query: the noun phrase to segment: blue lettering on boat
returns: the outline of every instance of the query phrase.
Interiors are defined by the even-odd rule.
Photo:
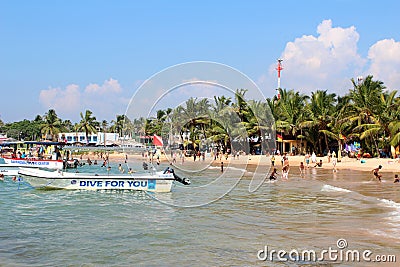
[[[105,181],[105,187],[122,187],[123,189],[124,185],[124,181],[107,181],[109,180]]]
[[[86,187],[102,187],[102,181],[89,181],[91,180],[87,181],[82,180],[79,182],[79,186]]]
[[[131,187],[146,187],[147,185],[147,181],[127,181],[130,188]]]
[[[11,163],[15,163],[23,165],[49,165],[49,162],[43,161],[33,161],[17,160],[11,160]]]

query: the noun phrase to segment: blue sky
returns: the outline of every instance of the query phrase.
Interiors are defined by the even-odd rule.
[[[79,122],[79,112],[90,108],[98,120],[113,120],[116,114],[123,114],[130,99],[141,83],[159,71],[176,64],[193,61],[211,61],[228,65],[239,70],[251,78],[268,98],[274,95],[277,84],[275,65],[278,58],[284,58],[281,87],[298,90],[307,94],[320,88],[343,95],[351,86],[350,79],[371,74],[392,90],[400,88],[400,17],[398,13],[400,4],[396,1],[159,1],[0,1],[0,84],[1,92],[0,119],[6,122],[31,119],[53,108],[61,118]]]

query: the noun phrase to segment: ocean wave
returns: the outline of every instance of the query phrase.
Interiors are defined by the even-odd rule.
[[[353,191],[346,189],[338,187],[337,187],[330,185],[326,184],[322,186],[321,191],[328,192],[346,192],[348,193]]]
[[[400,213],[400,203],[398,203],[392,200],[384,199],[377,198],[377,200],[384,204],[385,206],[397,209]]]

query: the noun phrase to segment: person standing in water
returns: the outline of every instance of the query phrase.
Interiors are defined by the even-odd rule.
[[[290,166],[286,165],[282,168],[282,179],[288,180],[289,167]]]
[[[337,172],[336,166],[337,162],[337,160],[334,154],[332,157],[333,171],[333,172]]]
[[[382,167],[382,165],[379,165],[378,167],[372,170],[373,174],[375,177],[376,178],[381,182],[381,178],[382,176],[383,175],[379,174],[379,171]]]
[[[309,153],[306,153],[305,158],[305,160],[307,168],[309,168],[310,158],[310,157]]]
[[[300,162],[299,171],[300,169],[300,174],[303,175],[304,175],[305,166],[303,162]]]

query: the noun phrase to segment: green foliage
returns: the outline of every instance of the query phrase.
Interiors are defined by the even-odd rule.
[[[26,120],[5,124],[0,121],[0,131],[15,139],[22,138],[26,140],[39,140],[42,134],[54,138],[58,132],[85,131],[86,135],[97,132],[97,130],[116,132],[123,136],[133,133],[143,135],[180,135],[182,140],[187,143],[198,144],[205,140],[216,143],[223,147],[230,147],[232,140],[244,139],[248,137],[266,137],[265,133],[269,131],[276,131],[290,136],[294,139],[300,138],[306,140],[311,150],[322,153],[324,149],[328,148],[331,141],[336,141],[340,147],[344,142],[355,141],[361,142],[362,148],[367,152],[378,154],[379,149],[400,145],[400,99],[397,95],[397,91],[386,92],[383,82],[373,80],[373,76],[367,76],[361,83],[357,83],[352,79],[353,88],[344,96],[329,94],[327,90],[318,90],[307,96],[296,91],[279,88],[280,98],[274,97],[265,101],[246,100],[247,89],[237,89],[233,98],[224,96],[215,96],[213,104],[207,99],[189,98],[184,105],[173,109],[159,110],[150,118],[134,118],[132,122],[124,115],[117,115],[115,120],[111,121],[109,129],[107,121],[97,122],[91,111],[86,109],[85,114],[80,113],[81,121],[74,126],[71,121],[67,120],[62,121],[52,109],[42,116],[37,115],[33,121]],[[186,141],[183,136],[190,136]]]

